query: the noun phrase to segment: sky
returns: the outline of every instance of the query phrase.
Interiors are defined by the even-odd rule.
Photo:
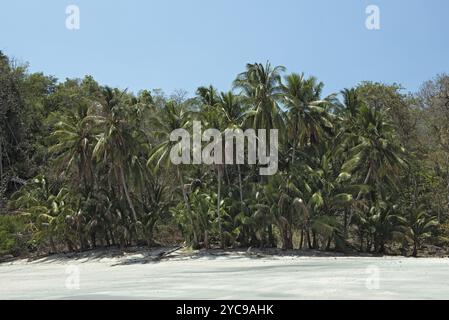
[[[274,65],[284,65],[288,71],[313,75],[325,83],[325,94],[336,92],[365,80],[402,84],[408,92],[417,90],[422,83],[440,73],[449,73],[449,0],[206,0],[27,0],[0,0],[0,50],[21,62],[29,62],[31,72],[44,72],[61,80],[91,75],[102,84],[135,91],[158,88],[168,93],[181,89],[193,94],[198,86],[212,84],[221,90],[229,90],[236,75],[244,70],[247,63],[270,61]],[[366,29],[366,6],[377,5],[380,11],[380,30]],[[67,5],[77,5],[80,11],[80,30],[70,30],[66,28]]]

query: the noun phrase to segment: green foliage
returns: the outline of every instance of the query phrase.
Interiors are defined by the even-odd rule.
[[[51,252],[83,250],[99,245],[124,247],[144,243],[151,247],[164,241],[156,230],[180,230],[170,238],[184,238],[186,244],[196,248],[251,246],[329,250],[352,250],[386,253],[412,245],[414,256],[427,242],[447,246],[449,214],[449,110],[449,77],[442,75],[429,82],[415,95],[402,95],[400,86],[366,82],[341,92],[341,100],[336,94],[321,98],[324,85],[315,78],[296,73],[284,75],[285,67],[256,63],[247,65],[233,83],[234,91],[220,92],[212,86],[198,88],[195,97],[188,98],[181,92],[168,97],[160,90],[143,90],[136,95],[118,89],[100,86],[91,76],[60,82],[41,73],[28,73],[26,67],[13,65],[5,55],[0,56],[0,210],[9,212],[0,215],[0,254],[20,254],[28,250]],[[201,121],[203,128],[216,128],[224,135],[226,129],[280,129],[279,172],[271,177],[259,177],[259,165],[172,165],[169,155],[176,142],[169,138],[174,129],[192,130],[193,119]]]
[[[0,256],[5,255],[12,255],[16,256],[25,252],[26,250],[26,245],[25,240],[22,233],[24,229],[24,224],[21,218],[17,216],[9,215],[0,215]]]

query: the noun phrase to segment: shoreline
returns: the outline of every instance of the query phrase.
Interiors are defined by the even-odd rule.
[[[4,258],[0,257],[0,265],[21,263],[33,263],[43,261],[48,263],[75,260],[96,261],[104,259],[109,259],[118,261],[132,259],[137,260],[141,260],[141,263],[147,263],[171,260],[194,259],[212,257],[231,257],[235,256],[253,258],[361,258],[378,258],[382,259],[389,258],[420,259],[442,259],[449,258],[449,254],[423,254],[416,257],[408,256],[404,256],[397,254],[383,254],[352,252],[345,252],[325,251],[306,249],[283,250],[278,248],[251,248],[218,249],[219,248],[194,250],[188,247],[166,246],[152,248],[144,247],[130,247],[124,250],[117,247],[105,247],[76,252],[49,254],[45,254],[30,256],[14,257]]]

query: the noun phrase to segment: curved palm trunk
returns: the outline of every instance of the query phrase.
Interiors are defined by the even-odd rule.
[[[353,213],[351,211],[347,220],[346,219],[346,214],[345,212],[345,216],[344,235],[345,239],[347,239],[348,235],[348,229],[351,222]],[[366,176],[364,180],[364,185],[368,184],[370,178],[372,173],[372,166],[370,165]],[[358,201],[360,200],[363,194],[361,191],[358,194],[356,199],[354,200]],[[363,239],[361,239],[361,243],[363,243]]]
[[[365,185],[368,184],[370,178],[372,173],[372,167],[370,164],[369,169],[367,175],[365,178],[364,183]],[[357,196],[356,201],[360,200],[362,196],[362,192],[360,191]]]

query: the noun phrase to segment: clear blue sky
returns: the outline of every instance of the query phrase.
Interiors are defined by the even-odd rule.
[[[416,90],[422,82],[440,73],[449,71],[449,0],[443,0],[207,0],[73,0],[69,1],[61,0],[0,0],[0,49],[7,54],[31,65],[31,71],[42,71],[62,79],[90,74],[101,83],[133,90],[160,88],[169,93],[176,89],[184,89],[193,94],[197,86],[213,84],[222,90],[228,90],[237,73],[243,71],[246,63],[271,61],[275,65],[282,64],[291,72],[304,72],[308,75],[314,75],[324,82],[328,93],[352,86],[363,80],[368,80],[400,83],[409,90]],[[378,5],[381,13],[381,28],[378,32],[365,29],[365,7],[370,4]],[[70,4],[78,5],[81,12],[81,29],[72,32],[65,27],[65,7]]]

